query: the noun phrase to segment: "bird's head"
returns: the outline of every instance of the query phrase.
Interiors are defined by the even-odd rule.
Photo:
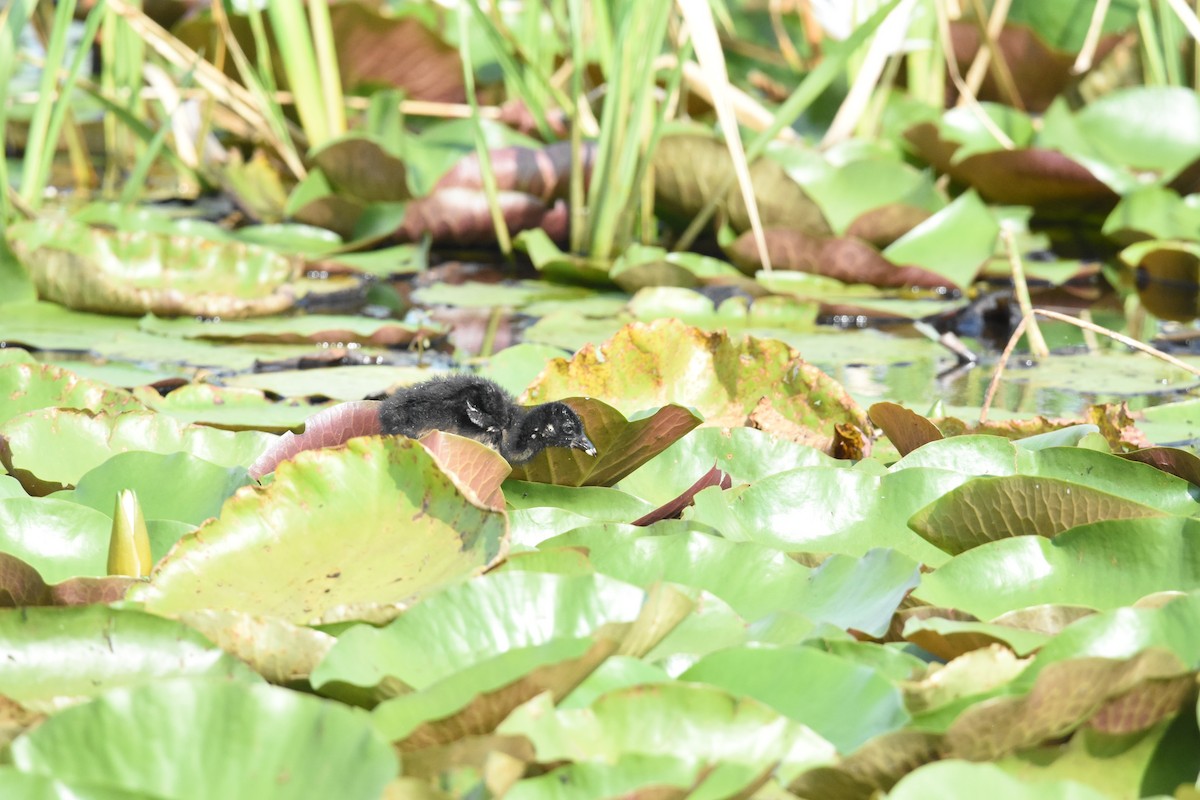
[[[587,435],[582,422],[577,413],[563,402],[553,402],[530,408],[526,429],[531,437],[543,447],[565,447],[581,450],[591,456],[596,456],[597,450]]]

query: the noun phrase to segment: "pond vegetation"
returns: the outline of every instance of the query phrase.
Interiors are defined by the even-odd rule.
[[[517,4],[268,0],[262,4],[12,0],[0,10],[0,118],[6,145],[0,227],[0,790],[4,798],[875,797],[1194,797],[1200,788],[1197,676],[1200,672],[1200,400],[1200,335],[1200,19],[1185,0],[767,3],[553,0]],[[595,450],[550,448],[514,465],[481,442],[437,430],[418,439],[380,435],[379,401],[390,392],[455,370],[486,376],[527,404],[565,402]]]

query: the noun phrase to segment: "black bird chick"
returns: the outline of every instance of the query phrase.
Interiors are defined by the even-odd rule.
[[[429,380],[400,390],[383,401],[379,413],[382,433],[418,438],[436,429],[474,439],[496,450],[511,464],[523,464],[548,447],[567,447],[581,450],[592,456],[596,455],[595,447],[587,436],[580,418],[570,407],[558,401],[530,407],[517,406],[513,396],[493,381],[473,375],[453,375]]]

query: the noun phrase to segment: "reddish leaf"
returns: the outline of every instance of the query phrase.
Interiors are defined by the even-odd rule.
[[[861,283],[883,288],[917,287],[922,288],[938,288],[950,285],[944,277],[918,267],[894,265],[871,245],[853,238],[833,238],[810,235],[794,229],[770,229],[765,232],[768,254],[774,269],[798,271],[834,278],[845,283]],[[739,237],[727,250],[732,262],[747,273],[761,268],[752,234],[748,232]]]
[[[379,403],[375,401],[353,401],[338,405],[320,412],[307,419],[304,432],[300,434],[288,432],[279,437],[248,469],[250,476],[256,480],[275,471],[277,465],[303,451],[341,445],[353,437],[380,434],[378,414]]]
[[[1150,447],[1126,453],[1118,454],[1127,459],[1144,463],[1188,481],[1194,485],[1200,486],[1200,458],[1191,452],[1176,448],[1168,447]]]
[[[501,485],[511,472],[511,466],[495,451],[482,444],[471,439],[438,431],[433,431],[418,440],[434,457],[442,469],[468,497],[479,504],[497,511],[503,511],[506,505]]]
[[[427,234],[436,242],[446,242],[458,245],[490,244],[496,242],[495,233],[487,197],[482,190],[452,187],[436,191],[427,197],[414,200],[408,204],[404,220],[395,234],[404,241],[415,241]],[[557,202],[551,207],[535,196],[518,192],[501,191],[498,198],[510,234],[537,227],[544,228],[553,240],[561,241],[566,239],[568,217],[565,203]]]
[[[0,553],[0,607],[14,608],[18,607],[64,605],[81,605],[116,602],[123,599],[130,586],[139,583],[137,579],[121,576],[96,578],[86,577],[73,578],[54,585],[46,584],[36,569],[19,558],[6,553]]]
[[[133,586],[142,582],[139,579],[125,576],[110,576],[97,578],[83,577],[73,578],[50,587],[52,596],[52,604],[61,606],[76,605],[107,604],[123,600],[128,590]]]
[[[532,195],[547,203],[554,199],[568,199],[571,167],[571,142],[559,142],[537,149],[522,147],[497,148],[490,151],[491,164],[500,190]],[[438,181],[436,189],[463,188],[481,190],[485,187],[477,154],[470,154],[462,159]],[[589,142],[582,147],[585,188],[590,181],[596,147]]]
[[[879,248],[884,248],[914,228],[932,215],[930,211],[912,206],[896,203],[892,203],[865,212],[854,219],[845,232],[847,237],[860,239]]]
[[[17,557],[7,553],[0,553],[0,607],[14,607],[47,605],[51,603],[49,588],[35,568]]]
[[[412,16],[397,19],[383,15],[369,6],[354,2],[332,3],[329,10],[342,82],[348,88],[383,84],[402,88],[408,98],[461,104],[466,99],[462,63],[457,50]]]
[[[923,158],[931,163],[937,170],[973,187],[988,201],[1008,205],[1054,206],[1083,204],[1107,209],[1117,203],[1117,195],[1086,168],[1060,152],[1035,148],[999,150],[972,155],[958,162],[951,162],[960,145],[956,142],[942,139],[936,125],[926,122],[909,129],[904,135]]]
[[[1080,80],[1083,76],[1075,72],[1076,54],[1055,49],[1047,44],[1031,29],[1023,25],[1005,24],[1001,30],[996,43],[1025,109],[1032,112],[1041,112],[1070,85]],[[951,22],[952,41],[955,58],[964,75],[979,50],[979,27],[974,21]],[[1008,102],[1008,98],[1001,92],[995,79],[995,70],[989,68],[977,93],[979,100]],[[1122,36],[1111,34],[1099,38],[1092,60],[1093,68],[1103,60],[1121,40]],[[948,100],[952,105],[957,95],[951,82],[947,81]]]
[[[942,434],[935,425],[926,418],[898,404],[887,402],[873,404],[867,411],[873,423],[883,429],[884,433],[897,449],[900,455],[904,456],[924,445],[943,438]]]
[[[635,526],[647,526],[661,520],[673,518],[679,515],[682,509],[692,504],[695,494],[705,488],[713,486],[719,486],[723,489],[729,489],[732,485],[732,478],[714,464],[713,468],[677,497],[631,523]]]

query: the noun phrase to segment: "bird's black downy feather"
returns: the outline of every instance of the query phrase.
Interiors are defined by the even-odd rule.
[[[531,407],[520,407],[508,392],[493,381],[473,375],[453,375],[429,380],[400,390],[382,402],[379,415],[383,433],[418,438],[434,430],[448,432],[475,439],[496,450],[511,464],[524,464],[547,447],[570,447],[595,455],[595,450],[578,415],[569,407],[559,401]]]

